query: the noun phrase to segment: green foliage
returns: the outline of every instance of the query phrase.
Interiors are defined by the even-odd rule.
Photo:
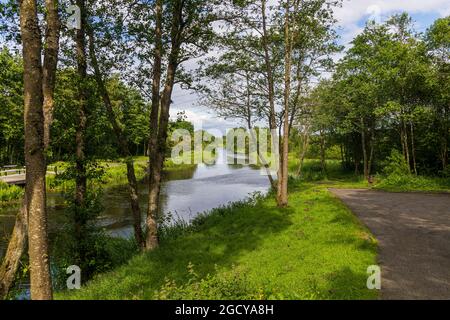
[[[89,180],[89,187],[85,195],[84,203],[80,206],[75,200],[75,193],[73,181],[78,173],[73,165],[67,166],[65,171],[56,177],[60,181],[69,181],[70,187],[63,192],[66,200],[65,215],[65,220],[61,232],[58,232],[52,251],[53,262],[55,266],[57,282],[63,288],[65,284],[65,271],[68,266],[76,265],[81,268],[83,282],[87,281],[95,275],[109,270],[121,260],[120,255],[124,254],[120,248],[116,249],[110,244],[120,244],[123,250],[123,246],[118,239],[115,243],[97,223],[97,219],[103,210],[101,202],[102,189],[99,187],[103,181],[104,169],[105,168],[95,162],[86,162],[87,172],[87,176]]]
[[[229,270],[222,271],[215,265],[215,275],[207,274],[203,279],[195,272],[193,264],[188,264],[188,274],[186,283],[179,285],[173,280],[166,279],[164,285],[154,294],[154,299],[159,300],[261,300],[265,298],[264,294],[251,286],[246,276],[245,272],[234,266]]]
[[[448,191],[450,188],[450,179],[426,177],[414,175],[410,173],[409,168],[402,154],[396,150],[393,150],[390,157],[388,157],[383,170],[384,175],[381,179],[375,186],[375,188],[390,191]]]
[[[409,171],[414,172],[416,168],[419,174],[436,176],[449,163],[450,125],[449,65],[450,31],[448,25],[449,17],[436,20],[424,36],[416,33],[411,17],[405,13],[395,15],[383,23],[368,22],[362,32],[356,36],[345,55],[336,66],[336,71],[331,80],[322,81],[307,98],[311,100],[315,107],[310,122],[327,134],[327,148],[341,146],[346,168],[352,167],[357,171],[363,171],[364,150],[368,159],[371,155],[371,173],[380,173],[384,162],[390,157],[392,148],[409,151]],[[313,134],[310,156],[317,157],[319,148],[314,144],[317,134]],[[305,125],[303,116],[300,124]]]
[[[114,268],[124,264],[139,252],[139,251],[134,239],[125,239],[110,237],[103,232],[98,230],[95,232],[91,232],[83,242],[88,250],[83,253],[83,259],[88,259],[80,263],[76,261],[80,257],[77,257],[75,252],[69,252],[66,250],[79,250],[80,247],[75,248],[72,242],[74,241],[73,237],[67,236],[59,236],[54,243],[52,253],[52,271],[54,282],[54,286],[56,290],[62,290],[66,289],[66,281],[67,279],[66,268],[72,265],[79,265],[82,271],[82,283],[86,282],[96,275],[106,272]]]
[[[410,173],[410,169],[408,165],[405,160],[404,156],[397,150],[393,149],[395,150],[392,150],[391,154],[387,159],[383,169],[383,173],[388,176],[400,176],[409,175]]]
[[[23,164],[24,160],[23,153],[23,147],[24,139],[23,134],[24,130],[23,121],[23,86],[22,82],[23,74],[23,70],[22,61],[20,57],[12,54],[7,48],[0,48],[0,167],[4,165]]]
[[[14,185],[9,185],[0,181],[0,204],[2,204],[2,202],[8,202],[15,201],[21,198],[23,198],[22,197],[24,193],[24,189]]]
[[[448,165],[441,173],[442,177],[447,178],[449,178],[450,180],[450,165]]]
[[[393,174],[384,178],[378,183],[373,188],[394,192],[409,192],[413,191],[428,192],[450,192],[450,179],[446,178],[435,178],[431,177],[417,176],[409,174],[403,175],[397,175]]]

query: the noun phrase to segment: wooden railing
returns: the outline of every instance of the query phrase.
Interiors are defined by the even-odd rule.
[[[13,165],[8,165],[10,166],[6,166],[0,167],[0,177],[3,176],[15,175],[20,174],[18,175],[27,173],[26,172],[26,167],[17,166]],[[47,170],[47,174],[57,174],[58,170],[59,169],[55,166],[48,166]]]
[[[22,174],[26,173],[26,169],[25,167],[13,166],[5,166],[0,168],[0,176],[5,176],[18,174]]]

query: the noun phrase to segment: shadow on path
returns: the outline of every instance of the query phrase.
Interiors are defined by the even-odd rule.
[[[330,189],[330,191],[342,200],[361,220],[372,232],[379,242],[379,262],[382,269],[382,299],[450,299],[450,195],[438,194],[403,193],[394,193],[366,190],[352,190]]]

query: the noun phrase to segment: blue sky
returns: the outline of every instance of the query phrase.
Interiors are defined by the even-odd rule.
[[[350,41],[359,33],[362,31],[367,20],[371,18],[375,18],[379,21],[384,21],[390,16],[396,13],[406,12],[410,14],[415,22],[417,30],[423,32],[438,18],[450,15],[450,0],[353,0],[344,0],[343,7],[335,10],[335,15],[338,20],[340,40],[342,44],[348,46]],[[177,88],[174,93],[174,102],[171,113],[174,117],[180,110],[185,110],[190,121],[194,122],[196,128],[201,128],[206,130],[217,129],[223,132],[228,128],[232,128],[241,124],[236,121],[230,120],[226,121],[217,117],[214,113],[206,108],[198,106],[197,99],[195,94],[190,95],[187,92]],[[271,0],[274,5],[279,0]]]

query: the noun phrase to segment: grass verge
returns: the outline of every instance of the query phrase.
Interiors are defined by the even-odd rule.
[[[160,248],[153,252],[136,256],[125,265],[105,274],[98,276],[78,292],[64,292],[57,294],[57,299],[372,299],[377,297],[377,293],[366,288],[367,268],[376,262],[376,242],[340,201],[334,198],[324,186],[298,182],[292,182],[289,209],[278,209],[272,197],[254,197],[249,200],[213,210],[206,215],[201,215],[191,226],[179,225],[174,232],[165,230]]]

